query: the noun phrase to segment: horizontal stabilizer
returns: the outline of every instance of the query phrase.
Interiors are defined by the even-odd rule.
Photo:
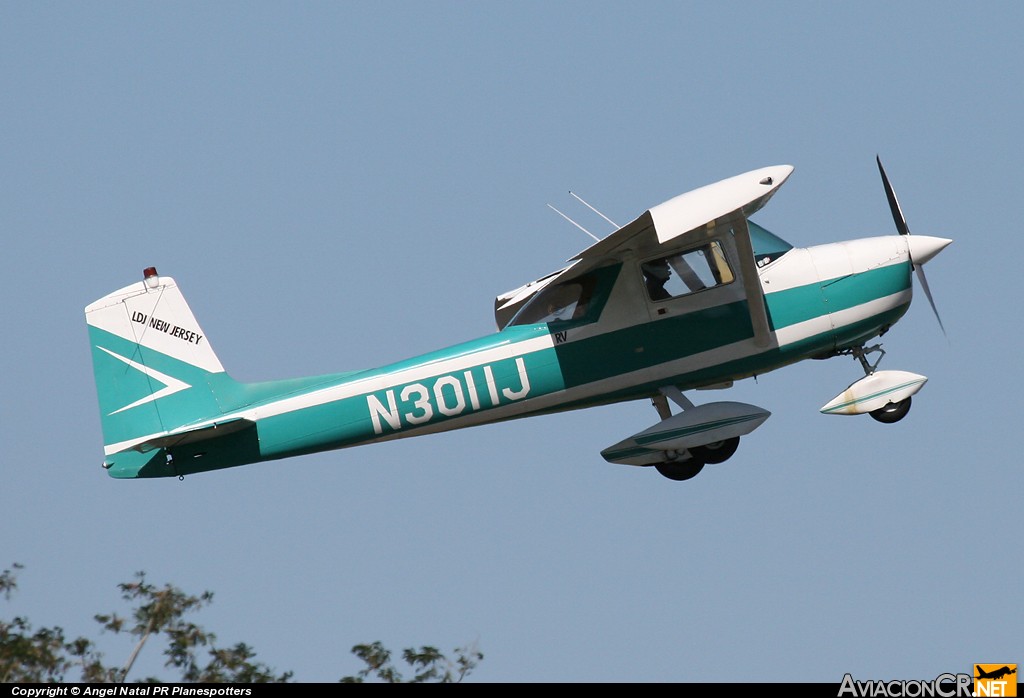
[[[256,426],[254,421],[242,418],[236,418],[191,429],[182,430],[152,438],[133,446],[134,450],[144,453],[157,449],[175,447],[213,439],[229,435],[247,428]]]

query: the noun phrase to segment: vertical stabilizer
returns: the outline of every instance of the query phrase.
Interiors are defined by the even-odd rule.
[[[85,310],[89,333],[108,467],[112,461],[110,455],[134,449],[135,457],[139,455],[139,444],[156,435],[221,414],[222,407],[217,398],[218,389],[225,390],[232,384],[174,280],[158,276],[154,268],[148,268],[143,281],[115,291],[89,305]]]

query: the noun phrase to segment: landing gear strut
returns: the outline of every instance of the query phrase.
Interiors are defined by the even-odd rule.
[[[876,371],[882,359],[886,353],[881,344],[877,344],[870,347],[859,346],[837,352],[839,355],[846,354],[854,356],[860,363],[866,375],[870,376]],[[873,353],[879,353],[878,359],[872,364],[867,360],[867,356]]]
[[[665,477],[677,481],[689,480],[701,472],[706,464],[717,464],[725,462],[736,452],[741,438],[737,436],[706,444],[692,447],[681,452],[688,454],[687,460],[675,460],[679,457],[680,451],[665,451],[666,461],[654,464],[656,470]],[[671,418],[672,414],[668,401],[671,400],[684,410],[695,408],[693,404],[678,388],[666,387],[651,399],[653,405],[663,421]]]

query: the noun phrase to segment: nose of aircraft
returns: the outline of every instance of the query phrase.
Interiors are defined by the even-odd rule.
[[[907,235],[906,239],[912,261],[916,264],[923,265],[929,261],[954,241],[950,239],[936,237],[915,235]]]

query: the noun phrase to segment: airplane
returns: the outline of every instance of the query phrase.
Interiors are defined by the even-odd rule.
[[[977,674],[974,678],[981,679],[986,679],[999,680],[1008,675],[1016,673],[1016,667],[1012,668],[1008,665],[1005,665],[1000,668],[990,672],[987,672],[981,669],[980,666],[976,665]]]
[[[953,241],[911,234],[879,158],[877,162],[898,234],[796,248],[750,219],[794,172],[790,165],[761,168],[690,191],[651,208],[570,259],[565,267],[495,298],[497,333],[375,369],[246,384],[229,377],[175,281],[147,267],[141,280],[109,294],[85,307],[104,438],[104,467],[112,478],[172,477],[500,421],[625,401],[650,400],[659,418],[654,425],[605,448],[600,454],[610,463],[652,468],[671,480],[683,481],[734,455],[741,439],[763,424],[771,412],[758,406],[726,400],[696,405],[685,392],[717,389],[807,359],[853,356],[865,373],[820,410],[826,414],[868,414],[884,424],[902,420],[927,377],[905,371],[877,370],[885,350],[870,341],[885,334],[910,308],[913,270],[941,325],[922,267]]]

